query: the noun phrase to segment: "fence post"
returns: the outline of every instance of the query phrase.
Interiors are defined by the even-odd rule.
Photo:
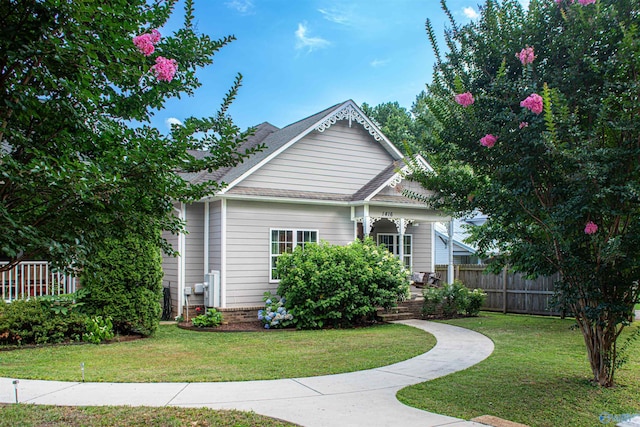
[[[503,269],[503,314],[507,314],[507,291],[508,271],[507,267],[506,265]]]

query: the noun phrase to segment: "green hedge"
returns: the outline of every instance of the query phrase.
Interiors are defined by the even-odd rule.
[[[293,322],[298,329],[309,329],[327,327],[347,327],[355,325],[373,317],[377,307],[389,308],[396,305],[398,300],[406,298],[409,292],[409,275],[399,260],[383,247],[379,247],[369,238],[362,242],[358,241],[346,246],[335,246],[324,242],[297,247],[292,253],[280,255],[277,264],[277,273],[280,278],[278,292],[285,300],[285,306],[293,318]]]
[[[59,301],[52,298],[34,298],[27,300],[16,300],[10,303],[0,301],[0,344],[10,345],[47,344],[81,340],[85,330],[86,316],[78,312],[77,308],[70,299],[63,297]]]
[[[92,316],[111,317],[115,331],[121,334],[133,334],[152,335],[158,328],[161,311],[160,301],[162,297],[162,259],[160,250],[152,240],[132,236],[128,236],[120,240],[109,238],[105,239],[102,247],[93,254],[92,264],[84,270],[81,279],[82,287],[88,291],[88,295],[82,299],[85,311]]]

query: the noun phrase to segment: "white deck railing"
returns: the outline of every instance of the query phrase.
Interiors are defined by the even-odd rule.
[[[7,271],[0,272],[0,291],[4,300],[9,302],[18,299],[26,299],[33,297],[47,295],[58,295],[72,293],[76,291],[76,280],[75,276],[52,270],[46,261],[26,261],[19,264]],[[0,262],[0,266],[7,265],[7,262]]]

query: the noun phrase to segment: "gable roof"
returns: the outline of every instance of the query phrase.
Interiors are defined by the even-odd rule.
[[[254,134],[238,148],[240,152],[263,143],[266,148],[250,157],[234,167],[223,168],[210,172],[205,171],[184,177],[195,183],[199,183],[212,180],[229,184],[217,194],[226,194],[229,190],[234,189],[234,193],[249,196],[261,196],[317,199],[341,201],[368,201],[388,185],[400,182],[407,173],[408,166],[404,160],[403,155],[394,145],[362,111],[352,100],[347,100],[280,129],[267,122],[258,125]],[[286,149],[314,131],[323,132],[340,120],[348,120],[350,125],[354,121],[362,126],[389,154],[393,161],[375,177],[353,194],[348,196],[336,194],[282,191],[241,187],[241,182]],[[420,156],[416,156],[416,161],[421,165],[430,169],[430,165]],[[197,156],[206,154],[192,153]]]
[[[245,162],[226,173],[223,178],[229,185],[222,190],[222,194],[226,193],[246,177],[267,163],[274,157],[307,135],[315,130],[322,132],[340,120],[355,121],[363,126],[385,149],[394,159],[398,160],[402,158],[402,154],[352,100],[348,100],[342,103],[332,106],[320,112],[271,133],[261,141],[268,147],[263,151],[254,155]]]

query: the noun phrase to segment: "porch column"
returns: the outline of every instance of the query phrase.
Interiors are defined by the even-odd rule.
[[[370,236],[371,224],[371,219],[369,216],[369,207],[366,203],[364,206],[363,215],[363,234],[365,238],[369,236]]]
[[[398,229],[399,239],[398,257],[403,264],[404,266],[404,238],[406,225],[405,220],[404,218],[400,218],[396,224]]]

